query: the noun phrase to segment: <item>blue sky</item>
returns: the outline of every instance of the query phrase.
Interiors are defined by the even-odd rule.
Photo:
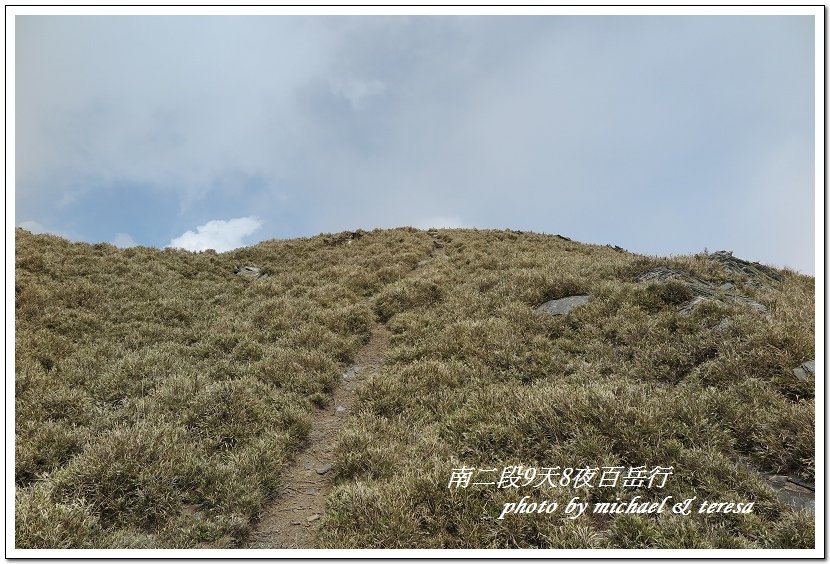
[[[16,16],[15,61],[15,223],[35,231],[53,232],[74,240],[221,250],[272,238],[287,238],[350,229],[408,225],[520,229],[562,234],[583,242],[615,244],[645,254],[668,255],[727,249],[744,258],[815,273],[814,21],[810,16],[473,16],[458,17],[280,16]]]

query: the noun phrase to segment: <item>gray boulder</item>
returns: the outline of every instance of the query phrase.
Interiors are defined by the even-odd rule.
[[[570,296],[558,299],[551,300],[540,305],[536,309],[537,312],[542,312],[554,315],[565,315],[574,308],[587,303],[590,299],[590,295],[578,295],[574,296]]]
[[[797,379],[804,382],[808,381],[810,376],[815,374],[815,360],[811,360],[803,363],[798,367],[792,370]]]
[[[780,501],[798,510],[803,510],[811,513],[815,513],[815,488],[814,484],[809,483],[789,477],[780,475],[767,475],[766,478],[769,484],[775,492]]]
[[[254,278],[259,279],[268,277],[267,273],[263,273],[261,268],[257,266],[236,266],[234,269],[234,273],[239,276]]]

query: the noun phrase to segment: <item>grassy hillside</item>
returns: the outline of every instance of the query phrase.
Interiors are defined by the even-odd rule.
[[[78,244],[16,231],[15,507],[16,547],[233,547],[244,543],[260,510],[280,484],[282,468],[304,445],[316,408],[323,405],[377,322],[394,332],[383,369],[370,379],[340,437],[333,489],[320,525],[320,547],[669,547],[813,547],[814,516],[781,503],[761,473],[814,479],[814,381],[795,379],[791,369],[814,357],[814,279],[789,272],[734,272],[710,255],[653,259],[545,235],[504,231],[398,229],[266,243],[224,254]],[[525,468],[562,467],[673,466],[664,488],[447,488],[452,471],[460,467],[499,468],[519,465]],[[510,515],[498,520],[502,507],[523,497],[564,502],[575,496],[595,502],[672,497],[755,503],[751,514],[633,515]],[[636,280],[666,266],[715,288],[728,282],[743,299],[726,299],[726,290],[684,311],[695,294],[678,280]],[[533,311],[546,300],[588,294],[591,301],[560,317]],[[236,265],[259,265],[268,276],[256,279],[234,275]]]

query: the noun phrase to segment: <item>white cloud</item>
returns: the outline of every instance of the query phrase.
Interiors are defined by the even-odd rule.
[[[56,229],[47,225],[45,225],[35,220],[27,220],[25,221],[17,222],[16,226],[25,229],[35,235],[42,234],[48,234],[57,236],[70,241],[82,241],[84,240],[78,233],[73,230]]]
[[[225,252],[243,246],[243,239],[258,230],[262,225],[262,221],[254,217],[243,217],[229,220],[212,220],[196,228],[196,232],[188,230],[180,236],[171,240],[168,246],[193,251],[203,251],[211,248],[219,252]]]
[[[129,234],[125,233],[118,233],[115,237],[113,241],[114,245],[120,248],[125,248],[134,247],[138,245],[136,241]]]
[[[440,228],[468,228],[469,226],[465,224],[459,216],[434,216],[418,221],[414,226],[419,229]]]
[[[34,234],[42,234],[50,232],[43,225],[36,221],[32,220],[29,220],[18,223],[18,227],[20,227],[29,231]]]
[[[348,80],[336,82],[331,86],[333,92],[347,99],[354,110],[360,110],[363,106],[365,101],[370,97],[383,95],[386,89],[386,85],[382,82],[378,80],[371,80],[367,81],[356,79],[348,79]]]

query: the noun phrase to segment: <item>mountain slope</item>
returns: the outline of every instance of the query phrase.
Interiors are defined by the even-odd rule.
[[[292,241],[272,241],[222,254],[76,244],[19,230],[16,235],[16,546],[21,547],[240,547],[285,477],[282,470],[307,443],[310,427],[377,322],[393,332],[383,367],[368,379],[339,437],[327,502],[315,543],[325,547],[668,547],[812,547],[814,516],[789,505],[767,478],[774,474],[807,484],[815,480],[813,375],[795,376],[792,369],[814,358],[814,279],[717,254],[657,259],[546,235],[505,231],[399,229],[324,235]],[[754,503],[750,513],[585,514],[573,520],[562,512],[572,498],[594,504],[634,499]],[[662,487],[597,483],[605,469],[671,468]],[[572,296],[589,296],[563,316],[536,310],[541,303]],[[527,495],[526,503],[559,503],[553,514],[504,513]],[[561,473],[571,468],[596,477],[577,487]],[[452,483],[464,468],[493,485]],[[262,277],[236,275],[238,266],[257,266]]]

